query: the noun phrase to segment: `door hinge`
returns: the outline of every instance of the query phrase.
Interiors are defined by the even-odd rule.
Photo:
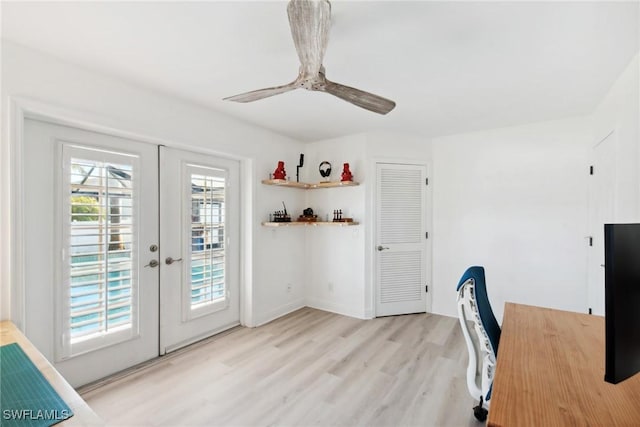
[[[425,239],[428,239],[429,237],[429,233],[427,232],[425,232]]]
[[[592,313],[592,308],[589,308],[588,310],[588,314],[591,315]]]
[[[593,237],[591,236],[587,238],[589,239],[589,245],[590,247],[593,246]]]
[[[589,173],[590,175],[594,175],[594,167],[592,164],[589,168]]]
[[[425,178],[425,185],[429,185],[429,178]]]
[[[428,285],[425,285],[425,292],[428,292]]]

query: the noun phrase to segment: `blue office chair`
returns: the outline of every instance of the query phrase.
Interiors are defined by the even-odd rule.
[[[479,405],[473,408],[475,417],[481,421],[485,421],[487,416],[491,397],[492,385],[494,374],[501,330],[491,308],[486,289],[484,268],[480,266],[474,266],[467,269],[460,280],[457,286],[458,295],[457,304],[459,319],[467,346],[469,355],[467,371],[467,385],[470,393],[474,399],[479,399]],[[472,339],[471,328],[468,322],[472,322],[475,335]]]

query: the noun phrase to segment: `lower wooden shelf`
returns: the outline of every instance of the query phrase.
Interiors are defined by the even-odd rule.
[[[354,226],[360,224],[357,222],[323,222],[319,221],[315,222],[291,221],[293,222],[262,222],[261,225],[267,227],[277,227],[300,226],[309,226],[313,227],[318,226],[336,226],[340,227],[345,226]]]

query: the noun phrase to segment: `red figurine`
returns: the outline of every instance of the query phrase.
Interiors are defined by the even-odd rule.
[[[275,179],[284,180],[286,176],[286,172],[284,168],[284,162],[282,161],[278,161],[278,165],[276,169],[273,174],[273,179]]]
[[[344,163],[343,166],[343,171],[341,177],[341,181],[345,182],[346,181],[352,181],[353,177],[353,176],[349,168],[350,168],[349,163]]]

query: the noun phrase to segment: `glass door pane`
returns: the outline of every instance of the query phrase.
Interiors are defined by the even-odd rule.
[[[160,250],[163,263],[161,270],[161,322],[160,345],[161,353],[169,352],[239,324],[239,269],[240,255],[239,222],[239,162],[232,160],[161,146],[160,153],[161,174],[160,179],[161,196],[160,201],[161,222],[160,239]]]
[[[226,300],[225,268],[225,176],[218,176],[225,171],[208,170],[192,165],[188,165],[190,179],[191,199],[191,223],[190,227],[191,241],[189,289],[189,309],[193,314],[210,312],[213,304]]]
[[[63,302],[63,329],[67,331],[63,344],[65,356],[70,356],[126,340],[137,335],[136,307],[137,303],[138,274],[133,255],[137,249],[137,230],[134,226],[137,207],[138,188],[137,184],[138,158],[130,155],[65,144],[63,150],[65,172],[63,179],[66,220],[63,220],[63,253],[66,254],[63,266],[63,287],[67,294]]]

